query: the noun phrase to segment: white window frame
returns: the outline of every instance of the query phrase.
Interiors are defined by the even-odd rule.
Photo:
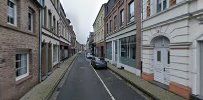
[[[135,19],[135,5],[133,0],[132,2],[131,2],[128,4],[129,10],[128,9],[129,13],[129,19],[128,17],[129,21],[129,22],[133,22]],[[131,13],[132,11],[130,10],[133,10],[133,16]],[[133,7],[132,9],[130,8]]]
[[[7,21],[8,24],[10,25],[17,26],[17,13],[16,0],[7,0],[14,3],[14,9],[13,7],[14,11],[14,18],[13,21],[14,19],[14,24],[11,23]],[[9,16],[8,12],[9,14],[9,7],[7,3],[7,17]]]
[[[27,56],[27,73],[24,74],[19,76],[18,77],[17,75],[15,80],[17,81],[26,77],[29,75],[29,54],[27,53],[17,53],[21,55],[24,54],[28,55]],[[15,63],[17,62],[15,57]],[[15,73],[17,70],[18,69],[16,69]],[[16,68],[16,66],[15,64],[15,68]],[[17,54],[16,53],[16,55],[17,55]]]
[[[31,30],[29,30],[29,15],[28,18],[28,30],[31,32],[35,31],[34,30],[34,11],[33,13],[32,9],[29,8],[29,10],[28,14],[32,15],[31,16]]]
[[[166,8],[165,9],[163,7],[164,5],[164,3],[163,3],[165,0],[159,0],[161,3],[161,10],[158,12],[158,0],[157,0],[156,1],[156,12],[158,13],[164,11],[162,10],[167,10],[166,9],[169,8],[169,0],[166,0],[166,4]]]

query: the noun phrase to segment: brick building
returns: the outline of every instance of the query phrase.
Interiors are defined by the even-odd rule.
[[[136,48],[136,38],[137,32],[136,34],[136,29],[135,18],[136,20],[135,11],[135,4],[134,0],[110,0],[106,3],[105,12],[105,20],[104,18],[105,24],[105,31],[106,51],[106,57],[108,61],[120,68],[120,67],[124,68],[124,69],[136,74],[136,75],[140,75],[141,71],[140,68],[141,67],[136,65],[136,50],[140,49],[141,48]]]
[[[39,50],[38,52],[39,46],[40,21],[40,7],[41,7],[40,3],[36,0],[0,0],[0,99],[3,100],[14,100],[19,98],[23,95],[34,86],[38,83],[38,66]]]

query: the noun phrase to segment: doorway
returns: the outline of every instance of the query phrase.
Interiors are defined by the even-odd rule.
[[[154,77],[155,81],[157,81],[164,84],[169,85],[169,69],[168,69],[170,62],[170,53],[169,46],[170,42],[169,39],[163,36],[161,36],[154,38],[152,41],[152,45],[154,46],[153,55],[154,72]]]

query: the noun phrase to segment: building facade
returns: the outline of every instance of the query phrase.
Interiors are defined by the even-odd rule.
[[[55,66],[59,63],[60,59],[59,60],[60,56],[59,54],[60,50],[60,40],[59,27],[60,15],[59,16],[60,8],[60,1],[58,0],[45,0],[44,3],[43,15],[42,28],[42,52],[42,80],[46,78],[51,72],[54,66]]]
[[[17,100],[34,86],[38,83],[38,77],[39,73],[38,69],[39,63],[38,59],[39,59],[39,44],[40,22],[40,13],[41,5],[39,1],[35,0],[1,0],[0,3],[0,99],[3,100]]]
[[[71,40],[70,27],[69,29],[71,21],[70,20],[66,18],[66,15],[63,8],[61,4],[60,5],[60,20],[58,24],[59,24],[58,29],[59,27],[60,41],[60,61],[61,61],[68,58],[69,56],[70,58],[69,49],[70,51]]]
[[[123,68],[126,70],[131,72],[137,75],[140,75],[141,71],[139,70],[141,69],[136,66],[135,58],[136,60],[136,29],[135,18],[136,20],[135,13],[135,4],[134,0],[109,0],[106,5],[105,10],[105,31],[106,51],[106,60],[120,68],[122,67]]]
[[[203,58],[203,33],[202,29],[203,27],[202,22],[203,18],[202,16],[203,4],[203,0],[156,0],[158,1],[152,0],[143,0],[143,10],[142,17],[143,15],[142,24],[142,52],[143,70],[142,77],[147,80],[152,80],[167,85],[169,90],[188,99],[191,94],[203,96],[203,62],[202,64]]]
[[[105,53],[105,46],[104,31],[104,24],[105,10],[105,4],[103,4],[102,7],[101,7],[99,12],[97,16],[93,25],[95,36],[94,35],[94,40],[96,44],[96,50],[95,48],[96,54],[96,56],[100,57],[104,57]]]

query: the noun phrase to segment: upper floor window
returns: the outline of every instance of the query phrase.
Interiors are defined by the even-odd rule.
[[[151,16],[150,15],[151,10],[150,7],[150,3],[151,5],[150,0],[147,0],[147,9],[146,7],[147,11],[146,10],[147,14],[147,17]]]
[[[118,29],[117,28],[117,16],[114,16],[114,30]]]
[[[167,0],[157,0],[157,12],[159,12],[166,9],[167,7]]]
[[[54,15],[53,18],[53,24],[52,31],[55,32],[56,32],[56,20]]]
[[[109,30],[111,33],[112,29],[112,20],[110,20],[110,30]]]
[[[123,26],[124,24],[124,10],[121,10],[120,13],[120,26]]]
[[[49,22],[49,27],[51,30],[52,26],[52,14],[50,10],[47,12],[49,13],[48,17],[49,15],[48,20],[49,18],[48,24]]]
[[[34,23],[33,25],[34,21],[34,11],[30,8],[29,7],[28,18],[28,30],[32,32],[33,32],[33,27]]]
[[[129,3],[128,7],[129,5],[129,22],[135,21],[134,20],[134,14],[135,16],[134,7],[134,1],[130,3]]]
[[[172,6],[176,4],[176,0],[170,0],[170,6]]]
[[[107,22],[106,27],[107,34],[109,31],[109,27]]]
[[[17,17],[15,16],[17,15],[16,12],[16,1],[14,0],[8,0],[7,4],[8,8],[7,16],[8,14],[7,18],[7,22],[11,24],[16,25],[17,18],[16,20]]]

